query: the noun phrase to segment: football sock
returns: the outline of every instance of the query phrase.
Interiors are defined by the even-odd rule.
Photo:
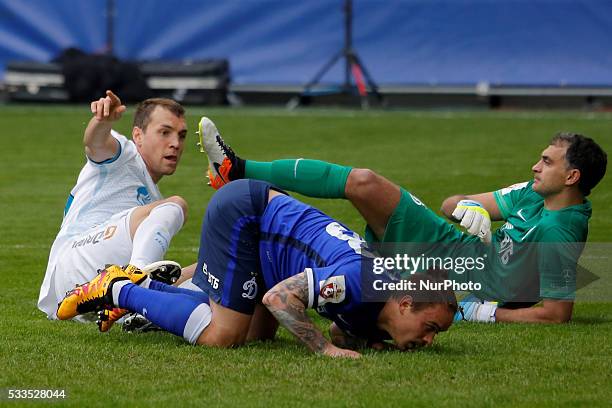
[[[255,179],[267,181],[283,189],[296,192],[310,197],[331,198],[345,198],[345,185],[352,168],[322,161],[307,159],[285,159],[269,162],[260,162],[247,160],[245,164],[245,177]]]
[[[198,291],[172,286],[159,281],[151,280],[149,284],[149,289],[169,293],[179,293],[187,295],[194,297],[200,301],[204,303],[209,304],[209,299],[208,294],[202,291]]]
[[[245,178],[245,167],[246,161],[237,156],[234,153],[230,158],[232,165],[228,175],[230,180],[236,180],[240,179]]]
[[[154,208],[150,213],[141,223],[134,234],[132,255],[129,263],[139,268],[141,268],[153,262],[163,259],[172,238],[182,227],[184,220],[184,216],[182,208],[178,204],[171,202],[166,202]]]
[[[192,295],[183,293],[172,293],[142,288],[132,283],[128,280],[115,282],[112,287],[113,302],[115,306],[139,313],[153,323],[165,330],[182,337],[190,343],[195,344],[201,333],[210,323],[212,316],[210,306]]]

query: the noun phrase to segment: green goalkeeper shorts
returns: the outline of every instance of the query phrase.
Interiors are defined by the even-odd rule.
[[[461,232],[451,224],[428,208],[416,197],[406,190],[402,188],[400,201],[390,218],[387,224],[382,240],[378,240],[368,225],[365,232],[366,241],[377,243],[410,243],[414,242],[425,243],[443,243],[445,244],[478,242],[478,238]]]
[[[394,257],[399,254],[405,254],[415,257],[423,256],[432,257],[469,257],[474,259],[484,254],[483,246],[478,237],[463,233],[423,204],[420,200],[405,189],[401,189],[401,196],[399,204],[395,209],[388,222],[382,240],[378,240],[370,228],[366,227],[365,237],[367,242],[374,244],[373,248],[381,255],[387,257]],[[458,282],[467,282],[472,274],[469,272],[457,274],[451,273],[453,279]]]

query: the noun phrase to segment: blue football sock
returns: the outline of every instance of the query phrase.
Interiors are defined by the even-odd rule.
[[[194,297],[203,303],[209,304],[209,298],[207,293],[200,291],[196,291],[184,288],[181,288],[166,284],[162,282],[151,280],[149,285],[149,289],[163,292],[172,293],[180,293]]]
[[[118,292],[115,302],[116,306],[127,309],[140,314],[161,328],[185,339],[194,345],[203,330],[207,327],[210,322],[212,313],[208,304],[204,303],[195,296],[189,294],[164,292],[142,288],[127,281],[120,281],[113,284],[113,296]]]

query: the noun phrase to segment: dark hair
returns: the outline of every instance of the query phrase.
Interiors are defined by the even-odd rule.
[[[449,311],[453,314],[457,313],[458,307],[457,300],[454,291],[449,288],[433,290],[426,288],[439,287],[443,287],[444,281],[449,278],[447,272],[442,270],[430,270],[425,273],[416,273],[407,280],[415,283],[415,289],[404,291],[396,292],[391,296],[397,299],[406,296],[410,296],[413,301],[413,309],[417,311],[440,304],[446,305]]]
[[[145,100],[138,104],[134,116],[133,126],[142,129],[144,132],[150,121],[150,116],[154,109],[159,106],[169,111],[179,118],[185,116],[185,111],[182,105],[172,99],[162,98],[151,98]]]
[[[607,163],[607,155],[599,145],[592,139],[583,135],[574,133],[561,132],[555,135],[549,144],[554,145],[564,143],[568,144],[565,158],[569,168],[580,170],[580,177],[578,186],[584,196],[588,196],[591,191],[605,175]]]

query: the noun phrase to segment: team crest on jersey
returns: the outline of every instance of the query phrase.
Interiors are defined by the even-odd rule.
[[[137,189],[136,194],[137,192],[137,200],[141,205],[145,205],[151,203],[152,199],[150,194],[148,190],[145,186],[142,186]]]
[[[344,276],[333,276],[325,280],[319,282],[320,292],[319,291],[318,304],[320,306],[326,303],[339,303],[345,300],[346,292],[346,287],[345,280]]]
[[[520,182],[522,183],[517,183],[505,188],[501,189],[501,194],[504,195],[505,195],[515,190],[518,190],[523,188],[529,183],[527,182]]]
[[[258,287],[255,276],[243,284],[243,288],[244,292],[242,293],[242,297],[250,300],[254,299],[257,294]]]
[[[504,230],[504,237],[500,243],[499,253],[501,262],[505,265],[507,265],[514,251],[513,244],[512,240],[508,234]]]

